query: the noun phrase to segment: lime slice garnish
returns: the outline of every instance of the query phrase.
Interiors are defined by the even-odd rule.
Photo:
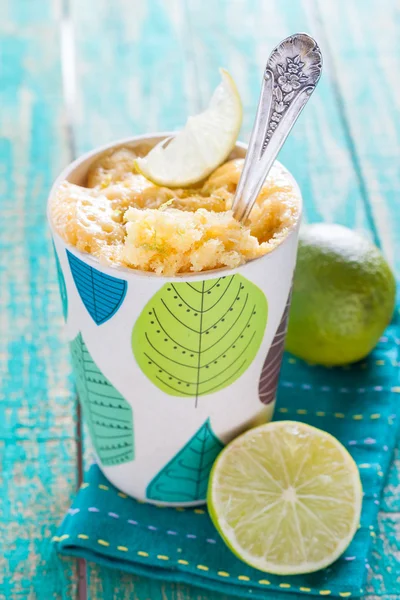
[[[208,508],[215,526],[230,549],[246,563],[265,572],[290,575],[314,572],[331,564],[344,552],[358,528],[362,501],[362,488],[356,464],[345,448],[330,434],[300,422],[283,421],[270,423],[248,431],[228,445],[217,458],[211,473],[208,494]]]
[[[239,94],[232,78],[226,70],[220,69],[222,80],[214,92],[208,108],[197,116],[189,117],[185,126],[175,137],[164,140],[153,148],[148,155],[135,161],[135,165],[139,172],[155,184],[170,187],[184,187],[200,181],[206,177],[213,171],[228,157],[236,142],[242,122],[242,106]]]

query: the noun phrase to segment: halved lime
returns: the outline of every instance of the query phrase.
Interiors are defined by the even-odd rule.
[[[135,165],[138,171],[148,179],[158,185],[170,187],[184,187],[200,181],[206,177],[226,159],[236,143],[242,120],[242,106],[239,94],[233,79],[226,70],[220,69],[222,80],[214,92],[208,108],[197,116],[189,117],[183,130],[174,137],[163,141],[153,148],[146,156],[135,161]]]
[[[221,452],[212,469],[208,491],[208,507],[213,523],[228,546],[240,559],[259,570],[275,574],[299,574],[317,571],[334,562],[346,549],[358,528],[362,501],[362,488],[356,464],[345,448],[330,434],[300,422],[282,421],[269,423],[250,430],[232,442]]]

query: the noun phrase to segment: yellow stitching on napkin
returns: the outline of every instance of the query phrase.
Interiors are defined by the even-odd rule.
[[[110,546],[110,543],[104,540],[100,539],[97,540],[98,544],[105,546]]]
[[[52,542],[56,542],[60,541],[60,538],[57,536],[53,536],[51,540]]]
[[[370,415],[370,419],[378,419],[382,416],[378,413],[375,413]]]
[[[124,546],[117,546],[117,549],[121,551],[127,552],[128,550],[128,548]]]
[[[373,539],[374,538],[376,537],[376,533],[372,531],[370,531],[370,535]]]
[[[176,510],[180,512],[186,511],[185,510],[185,508],[181,507],[176,507]]]
[[[292,358],[289,358],[288,361],[290,364],[296,364],[297,360],[296,362],[296,359]]]
[[[363,419],[363,415],[361,414],[356,414],[352,416],[353,420],[361,420]]]
[[[280,586],[278,587],[285,588],[291,588],[291,585],[286,583],[282,583],[278,585]]]
[[[206,571],[210,570],[208,569],[210,568],[204,565],[198,564],[196,568],[200,570]]]
[[[165,560],[168,561],[169,559],[169,557],[165,555],[157,555],[157,559],[161,560]]]
[[[300,587],[300,589],[299,587],[300,591],[305,592],[311,592],[311,588],[305,587]]]
[[[250,578],[247,576],[239,575],[238,578],[239,580],[246,581],[250,581]]]
[[[230,577],[230,574],[224,571],[218,571],[217,574],[222,577]]]
[[[321,595],[330,595],[331,593],[331,591],[329,590],[320,590],[319,593]]]
[[[351,596],[351,592],[339,592],[339,595],[342,597],[347,597]]]
[[[201,509],[196,509],[195,508],[194,513],[199,514],[205,514],[205,510]]]
[[[376,365],[381,366],[385,364],[385,361],[383,360],[376,360],[375,363]]]
[[[368,468],[370,468],[371,465],[367,463],[362,463],[358,465],[359,469]]]
[[[138,550],[137,555],[144,557],[149,557],[149,554],[147,552],[139,551]]]
[[[90,539],[88,538],[90,537],[85,534],[78,534],[78,538],[88,540],[86,539]]]
[[[278,411],[282,413],[286,413],[288,412],[288,408],[279,408]]]
[[[270,581],[266,580],[267,579],[261,579],[263,580],[259,580],[258,583],[264,585],[270,585]]]
[[[307,414],[307,410],[303,409],[297,409],[297,414],[303,415]]]
[[[326,414],[325,412],[321,411],[317,411],[316,414],[318,416],[325,416]]]
[[[70,536],[67,534],[65,534],[59,537],[59,541],[62,541],[69,538]]]
[[[85,488],[89,487],[90,484],[88,483],[83,483],[82,482],[81,489],[85,489]]]
[[[118,492],[118,496],[122,498],[126,498],[129,497],[125,494],[121,492]]]
[[[109,490],[109,487],[102,484],[99,484],[98,487],[100,489],[107,491]]]
[[[400,393],[400,387],[398,386],[394,387],[393,388],[392,386],[391,391],[396,393]]]
[[[342,413],[334,413],[334,417],[337,418],[341,418],[339,419],[345,418],[345,415]]]
[[[185,560],[181,559],[180,558],[177,562],[180,564],[187,565],[189,565],[189,562]]]

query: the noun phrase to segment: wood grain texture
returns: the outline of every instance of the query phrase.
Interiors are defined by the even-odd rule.
[[[115,0],[112,4],[106,0],[92,0],[82,3],[77,0],[71,0],[71,15],[74,25],[76,44],[77,60],[76,141],[79,153],[112,140],[162,129],[166,131],[179,128],[184,124],[187,114],[194,110],[190,80],[190,63],[185,54],[184,14],[181,0],[170,0],[167,4],[159,0],[144,1]]]
[[[398,33],[400,22],[400,4],[396,1],[387,0],[377,3],[370,0],[352,2],[328,3],[321,0],[307,0],[305,4],[307,13],[314,21],[321,37],[328,48],[328,58],[336,90],[337,102],[346,128],[355,172],[360,182],[360,190],[374,230],[376,240],[393,266],[398,277],[400,272],[399,246],[400,215],[397,204],[397,198],[400,187],[400,105],[399,101],[400,79],[392,74],[400,71],[400,43]],[[384,492],[378,523],[378,537],[373,539],[368,578],[367,594],[383,596],[400,588],[400,482],[399,444],[394,456]]]
[[[395,75],[400,70],[400,43],[398,34],[400,25],[400,6],[397,0],[341,2],[335,5],[318,0],[317,5],[311,4],[321,24],[321,34],[330,48],[336,48],[329,56],[343,120],[348,128],[349,143],[359,179],[363,182],[365,201],[369,206],[381,244],[386,254],[399,273],[400,259],[398,251],[400,222],[400,214],[397,208],[397,198],[400,182],[399,160],[400,156],[400,78]]]
[[[0,285],[1,295],[0,378],[2,385],[0,409],[0,430],[2,475],[1,488],[0,597],[5,599],[50,597],[69,598],[74,597],[76,586],[76,568],[73,562],[59,560],[53,551],[50,540],[73,496],[76,480],[75,397],[69,377],[70,370],[67,348],[62,336],[62,320],[55,266],[45,216],[46,199],[51,182],[63,164],[69,160],[64,132],[58,37],[58,15],[55,3],[43,0],[31,4],[9,1],[1,3],[0,36],[0,152],[2,217],[0,221]]]
[[[400,178],[399,35],[400,15],[399,0],[337,0],[333,3],[322,0],[166,0],[35,0],[3,0],[0,9],[0,151],[1,185],[0,256],[8,255],[0,270],[0,376],[3,396],[0,405],[0,451],[3,495],[0,522],[6,526],[1,559],[0,598],[75,598],[78,578],[75,561],[56,558],[48,543],[73,496],[77,478],[76,411],[67,346],[62,337],[62,317],[55,267],[45,221],[45,199],[52,180],[72,156],[111,140],[149,131],[178,129],[189,115],[205,107],[219,78],[218,66],[227,67],[236,80],[243,99],[245,115],[241,138],[248,140],[259,92],[262,71],[272,46],[291,32],[305,30],[316,36],[327,60],[322,81],[279,157],[296,176],[304,195],[307,221],[334,221],[359,229],[381,244],[400,275],[400,214],[396,207]],[[373,541],[368,589],[369,597],[394,598],[400,575],[400,462],[398,450],[391,465],[379,520],[379,533]],[[87,568],[88,595],[90,599],[184,600],[229,600],[224,596],[177,584],[163,584],[89,564]],[[86,444],[86,461],[91,448]]]

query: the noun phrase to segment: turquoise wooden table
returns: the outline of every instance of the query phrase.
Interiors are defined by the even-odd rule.
[[[380,245],[400,276],[400,101],[400,3],[396,0],[179,0],[1,0],[0,9],[0,187],[2,215],[0,221],[1,335],[0,340],[2,505],[0,513],[0,599],[69,598],[160,600],[224,600],[228,598],[191,588],[141,579],[89,564],[56,557],[49,541],[75,493],[88,449],[71,377],[68,350],[62,332],[62,314],[49,235],[45,221],[45,202],[52,181],[63,166],[80,153],[117,138],[150,131],[180,128],[188,114],[204,108],[219,77],[217,68],[225,65],[236,79],[243,99],[245,114],[242,137],[247,139],[253,120],[263,66],[273,45],[294,31],[309,31],[319,41],[325,56],[325,76],[282,153],[281,160],[292,170],[304,193],[307,221],[336,221],[364,232]],[[400,598],[400,460],[397,452],[388,477],[368,569],[368,597]]]

